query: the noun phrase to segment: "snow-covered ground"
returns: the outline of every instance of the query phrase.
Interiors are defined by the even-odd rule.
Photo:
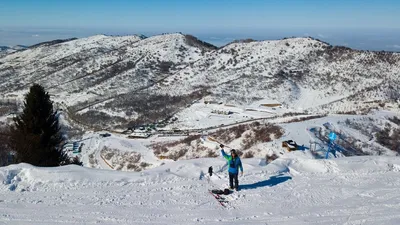
[[[200,103],[195,103],[175,115],[179,119],[175,123],[166,127],[168,129],[174,128],[185,129],[199,129],[212,127],[216,127],[222,125],[232,124],[250,120],[252,119],[267,118],[275,116],[283,113],[288,111],[287,109],[283,109],[276,107],[265,107],[255,106],[247,108],[245,107],[232,106],[221,104],[206,104],[202,102]]]
[[[100,170],[73,166],[68,166],[57,168],[38,168],[23,164],[0,168],[0,224],[156,224],[285,224],[289,225],[310,224],[400,224],[399,208],[400,159],[390,157],[353,157],[330,160],[315,160],[305,152],[292,152],[268,165],[257,159],[244,159],[244,176],[240,178],[241,190],[229,197],[229,202],[225,209],[208,193],[208,189],[219,187],[226,187],[227,177],[222,159],[199,159],[175,162],[139,173]],[[209,166],[213,166],[220,178],[212,175],[210,184],[205,175]]]

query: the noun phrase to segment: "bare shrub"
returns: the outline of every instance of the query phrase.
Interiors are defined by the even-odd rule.
[[[145,162],[141,162],[140,165],[140,167],[145,168],[151,166],[151,164]]]
[[[141,170],[136,164],[131,164],[130,162],[127,166],[127,169],[130,170],[138,171]]]
[[[244,132],[250,128],[251,127],[247,124],[242,124],[240,125],[239,125],[225,129],[220,129],[213,133],[212,132],[212,136],[218,137],[219,140],[226,143],[233,141],[233,140],[241,137]]]
[[[131,163],[137,163],[139,162],[141,158],[141,154],[139,153],[131,152],[133,153],[126,153],[130,155],[127,157],[127,161]]]
[[[109,160],[115,155],[115,151],[113,151],[109,149],[106,147],[104,147],[102,151],[101,153],[103,157],[107,160]],[[104,151],[105,149],[105,152],[102,152]]]
[[[388,118],[388,120],[392,122],[393,123],[394,123],[399,126],[400,126],[400,118],[399,118],[395,116],[391,118]]]
[[[115,153],[111,152],[107,153],[104,155],[104,157],[107,161],[108,160],[109,160],[113,157]]]
[[[102,157],[110,163],[114,168],[119,168],[120,166],[121,170],[125,165],[128,170],[132,170],[138,171],[137,168],[141,169],[136,165],[140,162],[141,158],[141,154],[136,152],[127,152],[121,151],[117,149],[112,149],[105,146],[101,151],[100,153]]]
[[[192,141],[196,140],[200,140],[198,139],[202,136],[200,135],[192,135],[190,136],[189,136],[180,141],[179,143],[182,143],[190,146],[192,142]]]
[[[245,124],[240,124],[242,125],[239,125],[235,127],[234,126],[232,130],[231,128],[231,132],[235,133],[234,134],[234,136],[236,139],[241,137],[244,132],[245,132],[248,127],[249,126],[243,125]]]
[[[170,72],[170,68],[174,65],[174,63],[170,61],[163,61],[158,64],[160,72],[163,73],[168,73]]]
[[[198,140],[202,136],[198,135],[191,135],[181,140],[170,142],[164,143],[160,143],[152,145],[153,151],[156,156],[158,156],[162,154],[168,153],[170,148],[183,144],[189,147],[190,145],[191,147],[192,142]],[[172,156],[168,158],[170,158],[172,159],[176,157]],[[179,158],[182,156],[178,157]]]
[[[258,122],[249,124],[243,124],[225,129],[220,129],[209,135],[212,137],[216,137],[219,142],[228,143],[238,138],[243,137],[241,147],[244,151],[259,143],[272,141],[272,137],[279,138],[283,135],[283,131],[281,127],[271,124],[262,124]],[[195,141],[200,139],[200,135],[194,135],[178,141],[158,144],[152,146],[155,155],[162,158],[166,157],[170,159],[177,160],[186,155],[189,150],[194,153],[200,155],[204,155],[207,157],[218,157],[217,149],[211,149],[203,146],[199,143],[193,144]],[[247,153],[246,157],[253,157],[254,153],[252,152]],[[171,148],[178,148],[179,145],[179,150],[173,152]],[[244,153],[238,150],[237,152],[240,157]]]
[[[93,166],[93,165],[97,165],[98,163],[97,159],[94,157],[94,153],[88,155],[89,160],[89,164]]]
[[[357,115],[357,112],[355,111],[338,111],[337,114],[350,115]]]
[[[147,92],[133,92],[121,95],[116,98],[112,101],[105,104],[104,108],[113,110],[117,109],[121,110],[125,112],[128,111],[135,112],[138,114],[138,118],[134,121],[130,121],[130,125],[152,123],[155,121],[161,120],[169,118],[175,114],[176,112],[185,107],[193,101],[201,98],[205,96],[210,94],[207,90],[207,86],[202,89],[186,95],[173,96],[166,94],[164,95],[150,94]]]
[[[181,148],[181,149],[177,151],[170,155],[169,154],[169,158],[175,161],[182,157],[188,152],[188,148]]]
[[[122,165],[117,165],[117,166],[113,168],[116,170],[122,170],[123,166],[122,168]]]
[[[248,151],[243,154],[243,158],[253,158],[254,157],[254,153],[252,151]]]
[[[290,120],[283,123],[288,123],[301,122],[314,119],[322,118],[328,116],[326,115],[314,115],[316,116],[311,116],[296,118]]]
[[[206,157],[213,158],[220,156],[214,151],[210,149],[207,151],[207,153]]]
[[[90,110],[86,112],[81,114],[76,114],[74,115],[74,119],[78,120],[79,122],[87,125],[88,126],[96,128],[106,127],[110,127],[110,125],[121,124],[127,123],[127,120],[121,117],[113,116],[111,116],[103,112],[101,112],[93,110]]]
[[[107,160],[109,160],[115,155],[116,151],[119,151],[117,150],[111,149],[105,146],[104,146],[102,150],[100,152],[101,156]]]
[[[387,123],[384,129],[383,129],[376,133],[376,136],[375,134],[378,143],[398,153],[400,153],[400,128],[392,129],[389,123]]]
[[[164,152],[168,152],[168,150],[164,145],[160,144],[157,144],[152,146],[154,154],[157,155],[159,155]]]
[[[266,162],[267,164],[273,161],[278,158],[280,157],[274,153],[271,155],[266,155]]]
[[[241,145],[243,149],[248,149],[252,147],[252,146],[256,144],[256,140],[251,133],[247,133],[244,137],[242,141]]]
[[[226,129],[221,129],[209,135],[217,138],[220,142],[228,143],[238,138],[243,137],[242,141],[241,146],[244,150],[248,149],[255,145],[259,143],[271,141],[271,136],[272,134],[275,138],[279,138],[283,135],[283,131],[281,127],[271,124],[264,124],[262,125],[258,122],[254,122],[250,124],[243,124]],[[244,138],[242,134],[248,132],[244,136]]]
[[[289,113],[285,113],[281,116],[286,117],[296,116],[303,115],[308,115],[304,113],[290,112]]]

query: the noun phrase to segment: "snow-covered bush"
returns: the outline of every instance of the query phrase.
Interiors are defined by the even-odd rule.
[[[267,164],[273,161],[278,158],[280,157],[274,153],[271,155],[266,155],[266,162]]]

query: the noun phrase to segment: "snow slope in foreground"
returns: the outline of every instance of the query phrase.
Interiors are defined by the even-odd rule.
[[[0,168],[0,224],[159,224],[227,224],[231,225],[256,224],[297,224],[400,224],[400,192],[400,158],[388,157],[355,157],[332,160],[319,160],[311,159],[307,152],[291,152],[266,166],[259,159],[244,159],[245,175],[241,178],[242,190],[233,194],[227,208],[221,207],[207,191],[212,185],[225,187],[226,175],[223,159],[197,159],[172,163],[139,173],[101,170],[71,166],[56,168],[39,168],[24,164],[16,165]],[[209,166],[214,166],[222,180],[215,176],[211,177],[211,184],[203,177]]]

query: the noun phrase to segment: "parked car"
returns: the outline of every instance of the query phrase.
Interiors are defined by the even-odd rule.
[[[286,140],[288,141],[283,141],[282,143],[282,147],[289,149],[287,150],[289,151],[293,151],[298,149],[298,146],[296,142],[292,140]]]
[[[104,133],[99,135],[102,137],[108,137],[112,135],[109,133]]]

